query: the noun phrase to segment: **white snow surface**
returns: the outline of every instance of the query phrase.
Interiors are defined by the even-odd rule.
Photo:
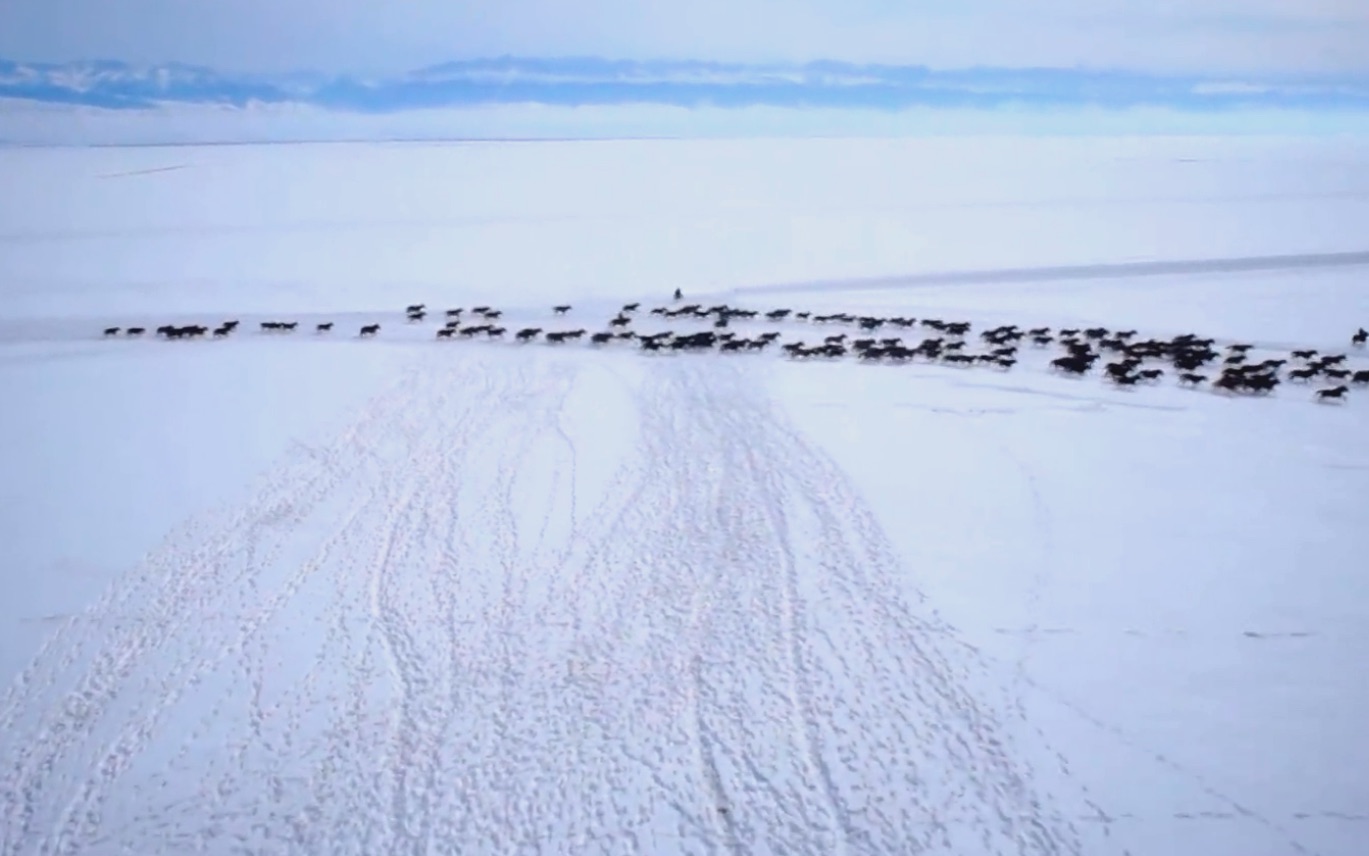
[[[401,853],[1360,854],[1369,835],[1369,387],[1325,406],[1294,382],[1267,396],[1223,395],[1162,382],[1129,389],[1047,370],[1056,350],[1025,347],[1012,370],[787,359],[778,352],[645,354],[633,345],[434,339],[447,306],[497,305],[507,327],[600,330],[623,302],[642,301],[635,329],[695,331],[707,324],[648,315],[678,287],[694,302],[1022,325],[1135,327],[1143,337],[1190,333],[1250,343],[1261,360],[1312,347],[1369,368],[1348,337],[1369,318],[1369,150],[1359,140],[1173,138],[546,142],[0,150],[0,853]],[[792,319],[737,322],[739,335],[776,330],[784,342],[854,331]],[[153,327],[241,319],[227,340],[161,341]],[[145,338],[102,337],[105,326],[146,325]],[[260,334],[259,321],[299,320],[296,333]],[[435,315],[406,323],[408,303],[426,303]]]
[[[1369,111],[1349,109],[1244,108],[1189,110],[1166,107],[1065,106],[1057,109],[1028,104],[993,108],[910,107],[898,109],[701,106],[689,107],[646,103],[567,106],[532,103],[508,103],[375,112],[329,109],[301,103],[163,103],[145,108],[105,108],[0,97],[0,145],[147,145],[422,140],[569,140],[635,138],[759,138],[829,137],[836,128],[845,136],[888,138],[1050,135],[1086,135],[1094,137],[1187,135],[1354,135],[1362,138],[1369,133]]]

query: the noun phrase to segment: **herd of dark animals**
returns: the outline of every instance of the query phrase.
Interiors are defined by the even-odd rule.
[[[1049,362],[1052,370],[1069,375],[1087,375],[1098,362],[1106,360],[1101,376],[1122,388],[1160,381],[1165,370],[1146,366],[1147,360],[1171,364],[1181,385],[1195,387],[1205,384],[1224,393],[1269,394],[1283,382],[1342,381],[1369,386],[1369,371],[1345,369],[1346,354],[1323,355],[1312,349],[1292,350],[1288,359],[1247,360],[1252,344],[1233,343],[1218,351],[1214,339],[1185,334],[1168,339],[1136,339],[1136,330],[1021,328],[1013,324],[980,331],[981,353],[966,353],[971,323],[927,318],[859,316],[846,313],[823,315],[783,308],[763,313],[721,305],[706,308],[699,304],[652,308],[651,315],[711,322],[713,329],[682,334],[669,331],[640,335],[629,328],[641,304],[629,302],[607,324],[610,329],[588,335],[591,345],[603,346],[618,340],[635,341],[644,352],[761,351],[778,341],[780,332],[770,331],[751,338],[739,337],[727,329],[733,320],[801,321],[816,325],[855,325],[866,337],[853,339],[847,332],[824,336],[821,343],[790,342],[779,347],[792,359],[838,358],[853,354],[862,361],[899,363],[918,359],[953,366],[987,365],[1005,371],[1016,365],[1018,349],[1025,341],[1035,348],[1060,347],[1065,353]],[[445,310],[445,325],[436,332],[437,339],[503,338],[508,330],[496,324],[503,312],[488,306]],[[231,319],[212,329],[201,325],[157,327],[155,334],[168,339],[228,337],[240,324]],[[513,335],[519,343],[541,339],[550,345],[586,337],[586,329],[546,331],[539,327],[525,327]],[[899,336],[876,337],[876,331],[894,328],[907,332],[918,326],[938,333],[910,346]],[[1344,382],[1314,391],[1317,401],[1344,401],[1350,388]],[[291,333],[299,322],[264,321],[259,326],[261,333]],[[404,311],[409,323],[422,323],[429,313],[425,304],[411,304]],[[106,328],[103,336],[141,337],[147,332],[144,327]],[[1352,347],[1365,348],[1369,332],[1360,327],[1350,339]],[[378,322],[360,327],[359,337],[377,336],[382,326]],[[554,316],[565,316],[573,307],[567,304],[552,307]],[[333,322],[316,324],[317,334],[331,333]],[[1209,366],[1220,371],[1214,376],[1199,372]],[[463,316],[484,322],[463,324]],[[1291,359],[1295,363],[1279,377]]]

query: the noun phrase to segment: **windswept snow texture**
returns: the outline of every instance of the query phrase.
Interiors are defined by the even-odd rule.
[[[499,305],[507,327],[599,330],[623,303],[641,301],[640,329],[695,326],[648,315],[678,287],[704,304],[939,317],[992,325],[1104,326],[1250,342],[1261,359],[1303,347],[1348,354],[1347,367],[1369,369],[1349,335],[1369,322],[1369,154],[1353,142],[1175,140],[620,142],[0,151],[0,544],[0,855],[200,852],[1359,855],[1369,834],[1369,576],[1369,389],[1327,406],[1291,383],[1267,397],[1225,396],[1163,383],[1134,389],[1052,375],[1035,352],[1010,371],[787,360],[775,353],[645,355],[632,346],[434,340],[446,306]],[[102,338],[103,327],[242,320],[226,341]],[[791,319],[738,325],[810,342],[836,330]],[[257,333],[272,318],[302,322],[294,334]],[[402,309],[422,301],[436,314],[411,325]]]

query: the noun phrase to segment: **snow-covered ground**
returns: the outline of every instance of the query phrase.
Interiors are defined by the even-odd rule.
[[[679,286],[694,303],[971,321],[976,333],[995,325],[1136,328],[1140,338],[1192,333],[1251,344],[1258,360],[1312,347],[1369,368],[1348,337],[1369,322],[1369,150],[1358,140],[1147,140],[695,141],[0,150],[0,569],[0,853],[289,852],[1359,854],[1369,831],[1369,575],[1369,386],[1339,404],[1314,404],[1315,384],[1284,383],[1272,396],[1223,395],[1162,380],[1130,388],[1050,372],[1058,347],[1022,347],[1013,369],[786,358],[780,351],[645,354],[631,342],[437,341],[442,309],[485,303],[504,308],[503,326],[599,330],[624,302],[643,302],[630,328],[694,332],[708,323],[648,314]],[[857,331],[792,319],[735,322],[739,337],[775,330],[781,343]],[[162,341],[155,326],[242,320],[226,340]],[[146,325],[144,339],[100,336],[106,326]],[[299,320],[296,333],[260,334],[261,320]],[[421,301],[436,314],[410,325],[403,307]],[[932,330],[889,331],[915,343]]]
[[[1045,108],[1027,103],[985,108],[913,107],[889,109],[764,106],[673,106],[665,104],[569,105],[506,103],[378,112],[331,109],[293,102],[239,106],[229,103],[168,103],[148,108],[99,108],[0,97],[0,145],[148,145],[242,143],[316,143],[321,141],[566,140],[641,138],[781,138],[830,136],[834,128],[849,136],[889,138],[1050,135],[1086,135],[1092,137],[1176,135],[1369,135],[1369,113],[1361,109],[1334,109],[1324,103],[1310,108],[1238,106],[1197,110],[1171,106],[1108,107],[1106,94],[1094,90],[1095,104]]]

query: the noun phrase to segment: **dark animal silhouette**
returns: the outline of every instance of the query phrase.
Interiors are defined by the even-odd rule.
[[[360,328],[359,336],[366,337],[375,335],[379,332],[381,325],[377,323],[377,324],[366,325]]]
[[[333,324],[332,322],[328,322],[324,323],[320,323],[316,325],[316,332],[328,332],[332,330]]]
[[[1092,361],[1082,356],[1070,356],[1055,359],[1050,362],[1052,367],[1072,374],[1083,375],[1091,367]]]
[[[1348,387],[1343,385],[1316,391],[1316,398],[1321,401],[1336,400],[1343,400],[1348,392]]]
[[[1270,392],[1281,383],[1278,378],[1270,375],[1256,374],[1242,378],[1240,385],[1251,392],[1264,393]]]

